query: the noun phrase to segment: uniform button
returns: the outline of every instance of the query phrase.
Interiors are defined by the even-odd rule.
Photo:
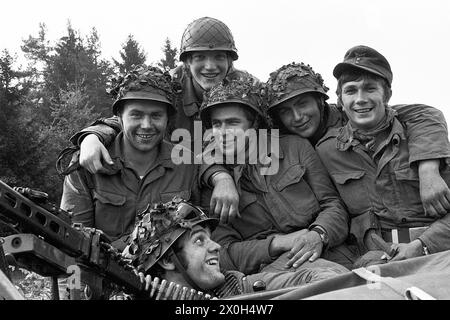
[[[402,218],[401,221],[403,222],[407,222],[407,219],[406,218]]]

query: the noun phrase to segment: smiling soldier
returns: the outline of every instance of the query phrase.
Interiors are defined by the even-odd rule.
[[[247,276],[237,271],[230,271],[222,272],[220,266],[220,245],[211,239],[211,234],[219,222],[217,219],[208,217],[200,208],[180,199],[174,198],[171,202],[155,204],[143,212],[132,234],[130,242],[123,252],[124,256],[130,259],[145,284],[145,289],[149,291],[149,297],[158,300],[196,300],[209,297],[224,298],[265,289],[264,279],[278,279],[284,277],[274,273],[261,273]],[[184,306],[177,311],[181,314],[192,314],[199,310],[206,314],[209,308],[197,309]]]
[[[196,144],[194,137],[194,122],[199,119],[199,110],[203,100],[203,93],[226,78],[230,80],[250,76],[247,72],[235,69],[232,62],[238,59],[237,49],[231,31],[222,21],[209,17],[202,17],[191,22],[184,31],[181,41],[180,58],[183,64],[170,71],[174,81],[180,84],[182,91],[181,97],[176,102],[175,107],[177,112],[170,128],[185,129],[189,133],[182,135],[184,140],[189,135],[190,141],[183,141],[183,146],[190,146],[192,151],[202,151],[194,149],[195,144],[201,146],[203,135],[201,131]],[[109,145],[114,138],[122,128],[116,116],[108,119],[101,119],[95,122],[93,126],[83,129],[71,138],[72,143],[80,146],[80,164],[92,173],[102,172],[106,170],[106,164],[112,161],[107,149],[102,144]],[[215,187],[211,197],[210,209],[225,222],[228,218],[233,219],[237,216],[238,196],[231,177],[223,173],[217,173],[212,181]]]
[[[357,239],[359,254],[365,254],[356,264],[361,265],[383,262],[381,248],[394,260],[401,260],[450,249],[450,217],[446,208],[450,208],[450,197],[446,191],[450,182],[450,173],[448,163],[450,149],[447,137],[421,145],[412,145],[404,125],[400,122],[396,113],[388,104],[391,95],[392,71],[387,59],[374,49],[364,46],[357,46],[349,50],[344,57],[344,61],[336,66],[333,73],[338,80],[337,96],[349,120],[345,127],[330,130],[318,144],[317,149],[349,211],[351,218],[350,233]],[[437,188],[444,191],[438,197],[436,204],[441,215],[427,213],[421,200],[422,180],[424,175],[430,174],[437,177],[433,182]],[[427,156],[421,160],[434,159],[425,166],[411,165],[411,159],[418,156],[411,151],[417,149],[427,150]],[[432,143],[440,143],[441,147],[436,151],[428,147]],[[433,127],[421,132],[425,140]],[[392,246],[388,249],[383,247],[383,240]]]
[[[115,139],[109,148],[113,163],[105,173],[90,174],[83,167],[72,172],[65,178],[61,207],[73,213],[73,222],[83,223],[85,227],[94,227],[100,229],[114,240],[113,245],[122,250],[125,245],[121,238],[131,233],[135,222],[136,214],[143,211],[148,203],[170,200],[176,195],[188,200],[199,201],[199,195],[196,181],[197,171],[194,165],[175,165],[171,159],[172,144],[164,139],[169,120],[176,111],[173,105],[176,93],[169,74],[153,67],[138,67],[125,77],[118,78],[111,93],[117,97],[112,107],[113,113],[117,115],[123,130]],[[72,163],[78,162],[78,152],[73,157]]]

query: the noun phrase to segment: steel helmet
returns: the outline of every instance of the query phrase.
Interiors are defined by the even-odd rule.
[[[291,98],[307,92],[319,92],[325,99],[325,100],[329,98],[326,93],[329,89],[324,85],[324,81],[319,73],[315,73],[311,67],[302,63],[295,63],[293,62],[280,68],[274,72],[270,74],[270,77],[266,84],[269,104],[268,111],[269,113],[281,103]]]
[[[169,107],[168,111],[169,115],[175,113],[176,109],[174,105],[176,96],[181,90],[176,82],[173,81],[169,73],[156,67],[142,65],[136,67],[131,71],[125,75],[116,77],[111,80],[111,88],[107,92],[116,99],[112,106],[113,114],[117,115],[125,100],[148,100],[161,102],[167,104]]]
[[[185,30],[182,37],[180,48],[180,60],[185,61],[187,52],[198,51],[202,51],[221,50],[229,52],[233,60],[238,60],[238,55],[233,36],[229,28],[221,21],[210,17],[202,17],[190,23]]]
[[[213,231],[218,223],[217,219],[208,217],[206,213],[200,208],[189,203],[176,196],[172,201],[165,203],[158,203],[148,206],[138,217],[139,222],[136,225],[131,236],[130,244],[124,250],[123,255],[127,258],[131,259],[134,266],[140,271],[146,272],[156,264],[172,246],[187,230],[191,230],[196,225],[201,224],[210,227]]]
[[[265,114],[265,110],[264,89],[262,85],[256,82],[254,78],[250,77],[237,78],[239,79],[229,80],[225,79],[219,84],[204,93],[203,103],[200,108],[200,116],[202,121],[207,124],[210,122],[208,114],[211,108],[226,103],[235,103],[243,105],[251,109],[264,119],[266,119]]]

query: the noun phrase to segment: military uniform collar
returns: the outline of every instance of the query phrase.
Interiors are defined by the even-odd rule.
[[[347,151],[351,147],[353,147],[361,143],[358,140],[353,138],[352,131],[349,122],[343,127],[339,129],[339,133],[336,138],[337,142],[336,146],[339,151]],[[392,124],[389,135],[387,137],[380,145],[381,147],[384,146],[390,142],[397,139],[406,140],[406,136],[402,125],[398,119],[395,116]]]
[[[337,142],[336,146],[339,151],[347,151],[351,146],[355,146],[359,144],[359,141],[353,138],[353,136],[351,128],[348,122],[345,126],[339,129],[339,132],[336,138],[336,142]]]

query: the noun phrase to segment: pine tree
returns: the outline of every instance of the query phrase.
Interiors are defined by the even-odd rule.
[[[129,34],[127,39],[122,45],[122,49],[119,53],[122,61],[120,62],[114,59],[113,61],[116,67],[120,73],[125,73],[131,71],[133,67],[138,65],[145,64],[147,58],[147,54],[145,52],[140,46],[138,42],[134,39],[133,35]]]
[[[27,73],[14,68],[16,57],[11,55],[8,50],[4,49],[0,56],[0,155],[0,179],[8,183],[14,183],[22,181],[21,177],[26,175],[28,169],[25,162],[32,158],[31,151],[35,135],[29,128],[23,125],[21,110],[22,106],[31,87],[27,80]]]
[[[176,58],[178,51],[176,47],[172,48],[172,46],[171,42],[169,38],[166,38],[164,46],[163,45],[162,50],[164,54],[164,58],[160,60],[161,61],[157,64],[161,67],[165,69],[172,69],[176,67],[178,61]]]
[[[58,154],[62,149],[71,144],[68,140],[70,136],[99,117],[100,113],[104,116],[111,114],[110,106],[112,102],[110,97],[106,95],[107,80],[112,74],[112,68],[109,63],[101,58],[101,47],[99,37],[95,27],[87,37],[80,35],[69,23],[65,34],[55,43],[50,44],[46,39],[46,30],[44,25],[40,25],[40,31],[37,37],[30,36],[23,44],[22,49],[28,59],[28,71],[33,72],[39,75],[30,78],[34,84],[24,98],[20,106],[19,124],[13,129],[18,132],[29,130],[33,131],[33,139],[20,139],[19,145],[27,146],[28,153],[26,157],[15,163],[10,162],[7,167],[11,169],[10,173],[20,185],[27,185],[48,192],[53,202],[58,202],[62,191],[62,178],[55,172],[55,162]]]

